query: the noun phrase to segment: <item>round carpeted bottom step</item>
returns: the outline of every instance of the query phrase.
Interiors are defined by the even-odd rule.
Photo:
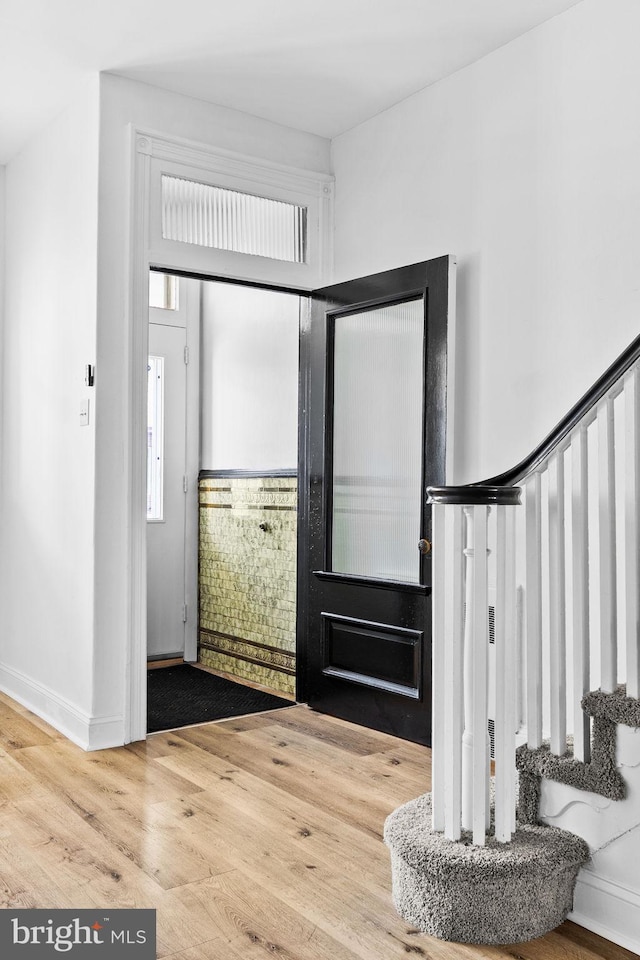
[[[511,843],[503,844],[489,836],[485,847],[473,846],[468,835],[456,843],[431,830],[431,796],[427,793],[395,810],[385,822],[384,838],[391,851],[393,899],[397,910],[404,919],[422,931],[443,940],[471,943],[498,944],[522,942],[544,935],[562,922],[572,907],[573,891],[578,871],[589,859],[589,850],[584,840],[558,828],[536,825],[519,826]]]

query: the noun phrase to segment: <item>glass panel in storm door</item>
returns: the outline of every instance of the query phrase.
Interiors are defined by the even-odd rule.
[[[420,575],[419,543],[422,516],[424,304],[421,298],[335,318],[333,370],[333,463],[331,569],[335,572],[418,584]]]

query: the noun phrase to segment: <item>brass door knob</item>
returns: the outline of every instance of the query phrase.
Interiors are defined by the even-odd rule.
[[[423,555],[428,554],[431,550],[431,543],[427,540],[423,538],[419,540],[418,545],[419,552]]]

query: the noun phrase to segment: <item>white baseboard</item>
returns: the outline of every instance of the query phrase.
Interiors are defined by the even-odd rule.
[[[46,686],[14,668],[0,663],[0,690],[40,717],[78,746],[87,751],[123,745],[124,741],[124,722],[122,717],[92,717],[75,704]]]
[[[125,743],[124,732],[124,721],[122,716],[105,716],[103,717],[94,717],[89,719],[89,734],[88,743],[85,749],[90,751],[94,750],[107,749],[113,747],[121,746]]]
[[[574,909],[569,915],[569,919],[603,937],[640,955],[640,892],[635,891],[600,876],[591,870],[585,868],[580,871],[574,894]]]

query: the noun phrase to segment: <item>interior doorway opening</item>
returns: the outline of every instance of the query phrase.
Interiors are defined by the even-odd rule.
[[[147,446],[147,659],[149,667],[172,667],[176,685],[157,694],[156,689],[169,683],[171,671],[147,670],[148,732],[282,706],[296,699],[296,648],[298,405],[300,295],[275,289],[150,271]]]

